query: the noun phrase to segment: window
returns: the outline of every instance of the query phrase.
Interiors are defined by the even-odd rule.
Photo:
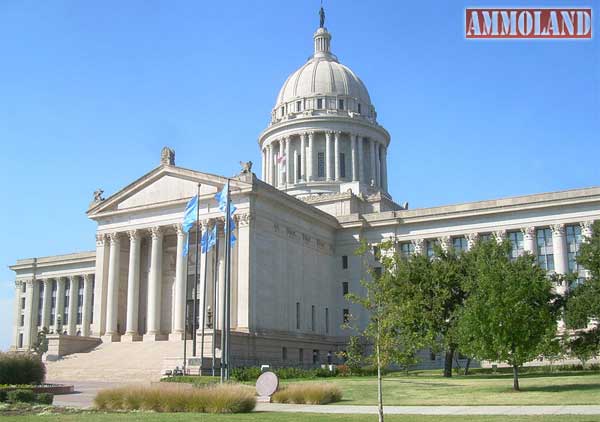
[[[400,253],[401,257],[407,259],[413,254],[414,254],[414,244],[411,242],[404,242],[400,244]]]
[[[346,176],[346,169],[345,154],[343,153],[339,153],[339,166],[340,176],[341,178],[345,178]]]
[[[348,256],[344,255],[343,257],[342,255],[342,269],[348,269]]]
[[[84,283],[80,282],[78,288],[78,297],[77,318],[77,324],[81,324],[82,322],[83,299],[83,284]]]
[[[483,233],[485,234],[480,234],[479,237],[480,242],[487,242],[491,240],[491,234],[489,233]]]
[[[23,348],[23,333],[19,333],[18,348]]]
[[[315,331],[316,329],[316,323],[315,318],[316,320],[315,309],[315,305],[312,305],[311,308],[311,331]]]
[[[20,317],[20,326],[22,327],[24,326],[25,318],[24,314],[21,314]]]
[[[319,109],[322,109],[323,107],[323,101],[320,97],[318,100],[317,98],[317,107],[315,108]]]
[[[578,284],[583,282],[585,277],[583,269],[578,265],[576,260],[579,253],[579,249],[583,239],[580,225],[568,225],[565,227],[568,261],[568,269],[569,273],[577,273],[579,276],[577,280],[574,284]]]
[[[326,306],[325,311],[325,329],[326,333],[329,333],[329,310]]]
[[[302,107],[302,103],[301,101],[297,101],[296,104],[296,111],[299,112],[301,111]]]
[[[518,256],[522,255],[524,251],[523,234],[521,231],[513,231],[507,233],[507,238],[511,244],[511,254],[510,256],[512,260],[515,260]]]
[[[25,309],[25,305],[26,301],[25,297],[22,297],[21,300],[21,309]]]
[[[301,364],[302,363],[304,359],[303,358],[303,348],[299,348],[298,355],[298,360]]]
[[[39,290],[38,304],[37,315],[37,325],[41,327],[43,316],[43,303],[44,289],[44,285],[42,281],[40,281]]]
[[[283,117],[285,113],[285,109],[282,105],[281,110],[281,116]]]
[[[296,302],[296,329],[300,329],[300,303],[298,302]]]
[[[91,288],[91,292],[90,309],[90,316],[89,314],[90,323],[91,325],[94,321],[94,294],[95,284],[95,280],[92,280],[90,288]]]
[[[349,283],[345,281],[345,282],[342,283],[342,287],[343,293],[344,296],[348,294],[349,292]]]
[[[343,323],[348,323],[350,318],[350,316],[349,309],[345,308],[344,310],[343,308]]]
[[[317,161],[318,161],[317,165],[318,177],[325,177],[325,153],[323,152],[318,152],[317,157]]]
[[[436,359],[436,354],[432,351],[430,351],[430,359],[431,361],[435,361]]]
[[[380,256],[380,249],[379,247],[374,245],[373,247],[372,245],[372,250],[375,261],[379,262]]]
[[[69,300],[71,284],[70,285],[70,280],[66,280],[65,282],[64,299],[63,316],[62,320],[62,324],[64,325],[68,324],[69,318]]]
[[[467,251],[468,247],[467,239],[463,236],[459,236],[461,237],[456,237],[452,239],[453,243],[453,247],[457,253]]]
[[[313,356],[312,363],[314,364],[318,364],[320,362],[319,351],[320,350],[314,349],[313,352]]]
[[[282,360],[285,361],[288,359],[287,350],[287,348],[286,347],[282,347]]]
[[[301,165],[302,167],[301,160],[301,155],[297,155],[296,164],[296,176],[297,180],[300,180],[302,176],[301,173]]]
[[[343,99],[339,99],[338,102],[338,107],[340,110],[344,110],[344,101]]]
[[[439,244],[439,241],[437,240],[427,240],[426,243],[426,247],[427,255],[430,259],[431,258],[435,255],[434,246]]]
[[[382,273],[382,268],[380,267],[374,267],[373,270],[374,274],[376,277],[380,277]]]
[[[545,228],[536,230],[537,247],[538,259],[538,263],[541,267],[547,271],[554,271],[553,243],[552,238],[552,233],[550,228]]]
[[[361,105],[362,104],[358,103],[358,112],[360,115],[361,111]]]
[[[52,283],[51,301],[50,316],[50,325],[55,325],[56,321],[56,317],[57,289],[57,284],[56,280],[53,280]]]

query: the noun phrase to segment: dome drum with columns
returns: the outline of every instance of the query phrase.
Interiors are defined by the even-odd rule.
[[[331,34],[322,26],[314,35],[314,53],[305,64],[289,76],[280,91],[273,109],[271,124],[259,137],[262,156],[262,176],[266,182],[295,196],[344,192],[348,190],[358,193],[378,191],[387,196],[387,151],[390,141],[390,134],[376,122],[376,113],[365,85],[352,70],[340,63],[330,50]]]

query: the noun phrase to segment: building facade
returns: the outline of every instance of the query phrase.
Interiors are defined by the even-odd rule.
[[[314,55],[286,80],[277,97],[269,125],[258,138],[262,159],[260,179],[246,168],[230,182],[236,222],[236,242],[232,252],[231,318],[233,363],[314,364],[325,363],[344,346],[348,334],[341,324],[351,315],[364,325],[368,315],[343,297],[348,292],[361,292],[366,262],[353,254],[362,239],[373,245],[392,239],[401,254],[432,254],[434,244],[466,251],[479,239],[510,239],[515,256],[527,251],[535,255],[541,267],[557,273],[577,272],[585,279],[585,271],[576,265],[577,250],[585,236],[591,236],[591,222],[600,218],[600,188],[588,188],[437,207],[417,209],[395,203],[388,192],[387,153],[391,141],[389,133],[377,121],[377,114],[364,83],[331,52],[331,35],[323,25],[314,33]],[[192,299],[192,287],[198,269],[199,289],[199,326],[205,326],[207,351],[223,324],[219,309],[224,300],[225,248],[214,248],[196,264],[193,252],[186,257],[181,253],[186,242],[195,245],[194,229],[189,239],[181,225],[186,202],[200,190],[200,230],[218,228],[223,246],[223,220],[213,196],[226,184],[227,178],[176,166],[173,150],[164,148],[159,166],[105,200],[98,191],[86,215],[97,223],[95,251],[21,260],[10,267],[16,273],[14,349],[29,350],[41,328],[66,337],[99,338],[104,342],[182,342],[186,320],[185,311]],[[563,294],[570,286],[555,286]]]

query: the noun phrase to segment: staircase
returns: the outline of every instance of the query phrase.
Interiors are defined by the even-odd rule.
[[[68,355],[57,361],[46,363],[47,373],[46,378],[48,382],[57,381],[97,381],[119,383],[129,383],[158,381],[163,373],[163,359],[169,357],[183,357],[183,341],[156,341],[156,342],[110,343],[103,343],[88,352]],[[191,341],[188,341],[187,348],[191,351]]]

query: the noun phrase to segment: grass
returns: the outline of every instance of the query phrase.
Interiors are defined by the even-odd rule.
[[[2,422],[24,422],[28,421],[59,422],[306,422],[377,422],[377,415],[340,415],[275,413],[257,412],[245,414],[226,415],[220,414],[148,413],[140,412],[136,413],[106,414],[98,413],[50,415],[39,416],[35,415],[29,416],[2,416]],[[385,422],[537,422],[561,422],[567,420],[571,422],[589,422],[600,421],[600,416],[466,416],[438,416],[386,415]]]
[[[272,398],[275,403],[313,404],[322,405],[340,401],[342,397],[342,393],[339,386],[331,383],[317,383],[313,382],[311,383],[306,382],[302,383],[294,383],[285,385],[274,394]]]
[[[101,410],[140,410],[160,412],[195,412],[218,413],[240,413],[252,411],[257,403],[253,389],[247,386],[230,384],[217,386],[193,387],[188,385],[164,384],[150,387],[131,386],[110,389],[99,391],[94,401],[96,407]]]
[[[457,376],[447,379],[432,371],[412,372],[408,375],[395,373],[387,376],[383,380],[384,403],[388,405],[544,405],[567,404],[574,405],[597,404],[600,393],[600,372],[578,372],[554,374],[528,374],[521,377],[521,392],[513,392],[512,387],[512,376],[507,374]],[[349,378],[330,378],[328,382],[338,385],[342,392],[344,399],[336,404],[364,405],[375,405],[377,400],[376,377],[351,377]],[[283,381],[282,386],[288,385],[295,381]],[[303,383],[318,382],[302,380]]]

